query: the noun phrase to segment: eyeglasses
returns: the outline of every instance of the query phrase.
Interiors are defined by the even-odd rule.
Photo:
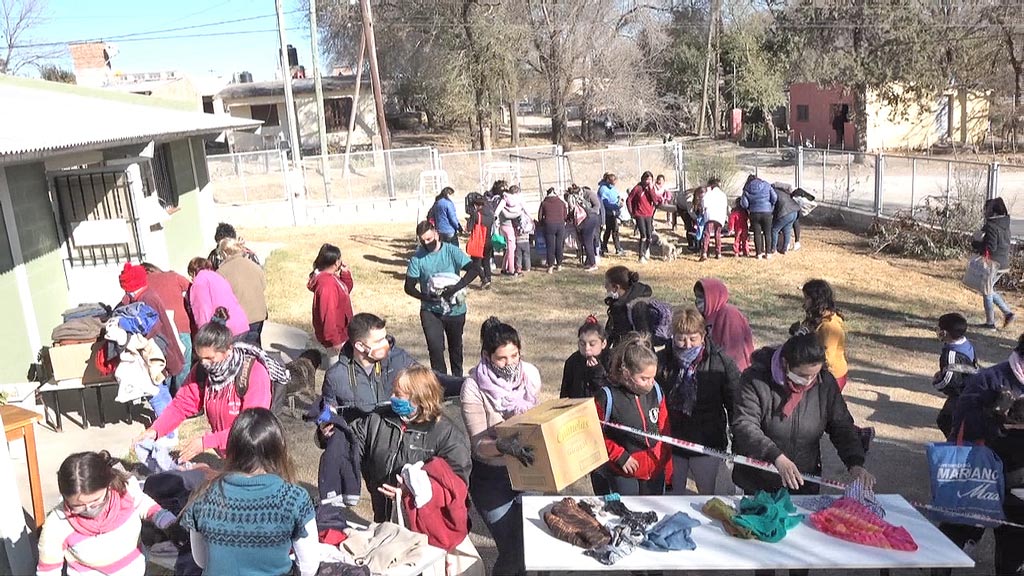
[[[104,491],[103,496],[90,502],[72,505],[65,502],[65,506],[67,510],[74,514],[81,514],[84,512],[92,512],[101,509],[105,504],[109,495],[109,488]]]

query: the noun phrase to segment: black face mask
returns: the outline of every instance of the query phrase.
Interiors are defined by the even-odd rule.
[[[425,249],[429,253],[433,253],[437,249],[438,245],[438,240],[434,240],[426,243],[421,242],[421,244]]]

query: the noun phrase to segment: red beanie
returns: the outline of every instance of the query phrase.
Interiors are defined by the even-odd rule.
[[[125,264],[123,270],[119,276],[119,282],[121,287],[128,293],[132,293],[148,285],[146,270],[140,265],[132,265],[130,262]]]

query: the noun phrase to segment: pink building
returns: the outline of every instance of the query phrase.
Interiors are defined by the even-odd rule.
[[[825,88],[813,83],[800,83],[790,85],[789,125],[792,133],[790,141],[794,144],[808,144],[820,148],[847,148],[852,149],[856,147],[856,136],[854,123],[850,121],[853,107],[853,93],[840,86]]]

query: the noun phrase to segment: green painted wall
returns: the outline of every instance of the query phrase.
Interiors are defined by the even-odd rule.
[[[26,330],[23,315],[18,302],[18,292],[13,267],[13,260],[1,207],[0,209],[0,302],[5,303],[0,309],[5,319],[3,334],[0,338],[0,383],[7,383],[24,381],[26,369],[25,361],[32,357],[32,352],[25,336]]]
[[[25,261],[25,267],[39,330],[40,341],[48,343],[51,329],[61,321],[61,313],[67,308],[67,290],[56,226],[49,198],[43,163],[36,163],[6,167],[6,176],[16,220],[18,235]],[[19,331],[16,326],[11,337],[23,341],[13,343],[13,348],[25,347],[15,354],[6,349],[0,352],[0,359],[11,359],[0,367],[0,381],[23,381],[29,362],[34,361],[35,351],[29,350],[24,324]],[[0,281],[0,299],[4,318],[21,320],[23,316],[12,274],[4,274]]]
[[[196,179],[192,169],[193,159],[190,155],[188,140],[184,139],[169,144],[170,152],[170,168],[172,184],[178,193],[178,209],[164,225],[168,254],[172,269],[184,275],[188,261],[197,256],[206,256],[209,250],[202,237],[199,212],[200,208]],[[207,182],[206,161],[202,138],[194,138],[192,143],[200,186],[204,186]]]

